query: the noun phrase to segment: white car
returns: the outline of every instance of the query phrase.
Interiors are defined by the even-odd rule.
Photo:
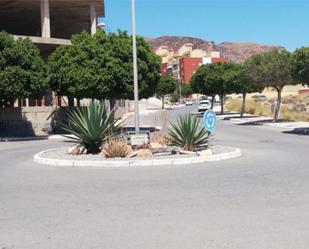
[[[193,102],[191,101],[186,101],[185,105],[188,106],[193,106]]]
[[[204,112],[211,108],[211,104],[209,100],[204,100],[200,101],[198,108],[198,112]]]

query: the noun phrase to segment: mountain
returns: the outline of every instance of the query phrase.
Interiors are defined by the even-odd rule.
[[[281,46],[266,45],[254,43],[244,42],[224,42],[216,45],[213,41],[207,41],[199,38],[182,36],[163,36],[156,38],[146,38],[152,48],[155,50],[161,46],[167,46],[171,50],[175,52],[183,45],[187,43],[192,43],[194,49],[202,49],[208,51],[220,51],[222,56],[226,57],[230,61],[234,62],[239,63],[243,61],[247,58],[254,54],[264,52],[268,52],[273,50],[277,50],[281,51],[286,49]]]
[[[223,56],[225,56],[231,61],[238,63],[242,62],[247,58],[254,54],[260,53],[263,52],[269,52],[275,50],[283,51],[285,48],[281,46],[266,45],[253,43],[245,42],[225,42],[218,44],[216,47],[218,51],[220,51]]]
[[[175,36],[164,36],[157,38],[153,39],[149,38],[147,39],[149,43],[154,50],[160,47],[161,46],[168,46],[169,48],[170,49],[174,51],[178,51],[181,47],[182,46],[187,43],[192,43],[194,49],[202,49],[207,51],[211,51],[214,50],[215,46],[214,42],[210,42],[202,39],[193,37]]]

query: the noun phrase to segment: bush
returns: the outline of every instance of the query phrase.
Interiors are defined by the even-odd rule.
[[[109,114],[105,105],[97,101],[93,101],[86,107],[80,107],[74,110],[69,112],[68,117],[68,124],[62,124],[63,129],[70,134],[75,136],[73,139],[82,144],[86,147],[88,153],[94,154],[99,153],[102,142],[115,133],[120,127],[120,125],[116,125],[117,120],[115,120],[114,115],[114,109]]]
[[[195,151],[204,148],[205,150],[208,146],[209,135],[208,132],[201,123],[198,117],[186,115],[188,116],[179,117],[177,120],[177,124],[171,124],[172,128],[168,130],[168,138],[172,145],[181,147],[185,150],[191,151]]]
[[[119,139],[113,138],[106,143],[104,147],[103,152],[107,158],[124,157],[125,157],[129,154],[130,150],[129,145],[128,147],[126,139],[122,138]]]
[[[164,145],[168,143],[168,142],[164,133],[160,132],[156,132],[152,133],[151,139],[151,143],[156,143]]]

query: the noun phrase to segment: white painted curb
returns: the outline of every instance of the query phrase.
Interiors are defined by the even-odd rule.
[[[122,160],[107,160],[97,161],[75,160],[68,160],[48,158],[44,158],[43,155],[48,152],[53,151],[60,149],[61,148],[46,150],[34,155],[34,162],[47,165],[54,166],[79,167],[129,167],[136,166],[134,167],[147,166],[158,166],[183,165],[187,165],[198,164],[208,162],[212,162],[230,159],[240,157],[242,154],[241,150],[237,148],[233,148],[232,147],[233,151],[209,156],[185,157],[177,158],[151,159],[146,159],[139,160],[134,159]]]
[[[46,140],[49,138],[46,136],[33,136],[29,137],[0,137],[0,142],[16,142],[33,141]]]

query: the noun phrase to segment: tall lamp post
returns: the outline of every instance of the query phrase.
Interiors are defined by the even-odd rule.
[[[135,0],[131,0],[132,6],[132,26],[133,54],[133,64],[134,84],[134,101],[135,121],[135,132],[139,132],[140,127],[139,126],[139,106],[138,87],[138,78],[137,61],[137,57],[136,38],[136,34],[135,15]]]

